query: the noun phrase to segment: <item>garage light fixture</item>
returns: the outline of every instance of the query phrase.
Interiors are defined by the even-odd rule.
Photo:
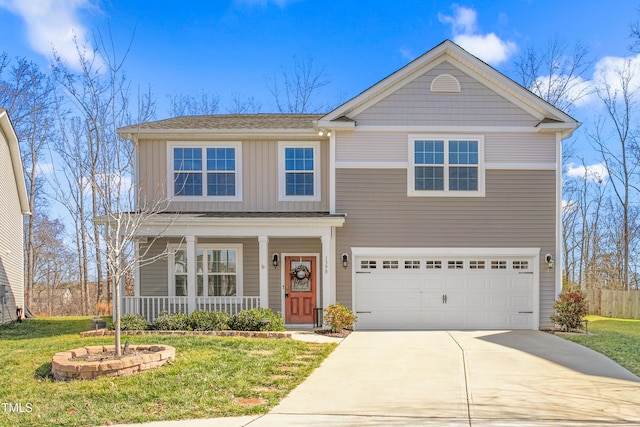
[[[344,268],[346,268],[348,267],[349,257],[347,253],[342,253],[341,258],[342,256],[342,264]]]
[[[549,269],[552,269],[554,266],[554,260],[552,255],[550,254],[546,254],[545,257],[545,262],[546,262]]]

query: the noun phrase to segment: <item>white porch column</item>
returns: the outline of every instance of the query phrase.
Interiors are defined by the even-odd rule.
[[[188,314],[191,314],[196,308],[196,290],[197,292],[196,283],[196,239],[194,235],[186,235],[187,251],[187,288]]]
[[[335,261],[331,256],[331,246],[332,236],[328,235],[324,235],[321,237],[322,249],[322,263],[323,267],[322,272],[322,283],[323,299],[322,306],[323,310],[336,301],[335,286],[332,286],[332,278],[334,269]]]
[[[269,264],[268,249],[268,243],[269,239],[268,236],[262,235],[258,237],[259,247],[259,285],[260,307],[263,308],[269,308],[269,297],[268,268]]]

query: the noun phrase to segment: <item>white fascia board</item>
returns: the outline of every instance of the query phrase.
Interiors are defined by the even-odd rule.
[[[185,217],[172,220],[153,220],[138,229],[137,236],[173,236],[196,235],[201,237],[212,236],[241,237],[254,237],[260,235],[265,235],[271,237],[320,237],[324,235],[331,236],[331,227],[341,227],[345,221],[345,217],[316,218],[202,218]]]
[[[325,128],[335,130],[350,130],[354,129],[356,124],[355,121],[339,121],[321,120],[316,123],[319,128]]]
[[[517,247],[511,248],[454,248],[450,247],[446,248],[391,248],[369,247],[353,247],[351,250],[354,257],[367,256],[455,256],[510,256],[533,257],[539,256],[540,248],[521,248]]]

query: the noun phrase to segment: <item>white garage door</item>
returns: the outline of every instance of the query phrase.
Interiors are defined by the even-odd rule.
[[[355,257],[354,305],[358,320],[357,329],[537,329],[537,275],[534,271],[536,256],[456,255],[423,255],[385,256],[360,254]]]

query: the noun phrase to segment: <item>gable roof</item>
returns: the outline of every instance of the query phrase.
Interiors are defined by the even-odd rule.
[[[296,135],[301,134],[316,135],[315,122],[323,116],[319,114],[222,114],[218,115],[196,116],[183,116],[129,126],[119,129],[119,134],[129,139],[133,135],[178,134],[184,134],[184,130],[188,130],[192,133],[206,135],[243,134],[286,134]]]
[[[422,75],[429,70],[445,61],[450,63],[538,119],[537,128],[542,129],[548,129],[565,132],[565,136],[569,136],[573,130],[580,126],[578,122],[570,116],[531,92],[471,54],[450,40],[445,41],[408,64],[362,92],[358,95],[327,114],[317,121],[319,127],[350,129],[356,126],[356,121],[345,119],[352,118]]]
[[[27,192],[19,146],[18,140],[8,115],[8,113],[4,108],[0,107],[0,130],[8,146],[10,155],[10,160],[12,165],[14,177],[19,199],[20,207],[23,214],[30,214]]]

